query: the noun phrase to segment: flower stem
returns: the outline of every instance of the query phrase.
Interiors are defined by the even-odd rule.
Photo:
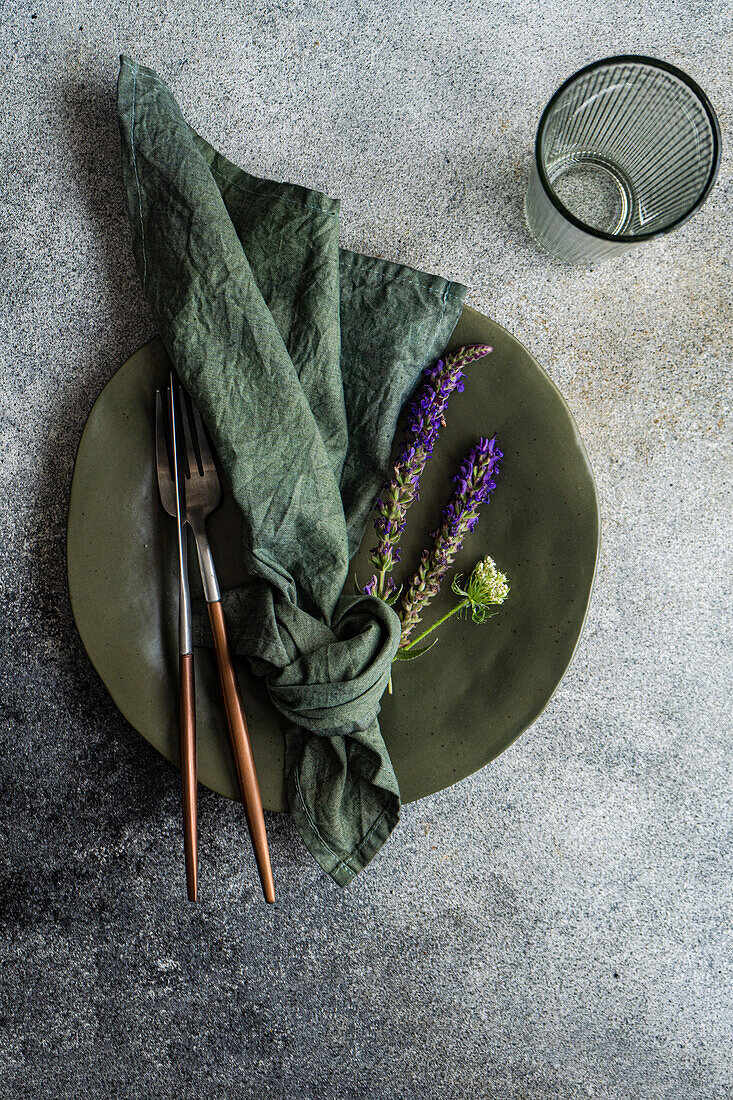
[[[432,625],[405,646],[400,648],[404,651],[408,651],[429,634],[440,626],[448,619],[458,612],[465,608],[469,605],[470,601],[466,598],[459,603]]]

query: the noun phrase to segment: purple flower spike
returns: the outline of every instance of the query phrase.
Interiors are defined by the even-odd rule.
[[[377,585],[377,578],[374,574],[369,581],[364,585],[362,590],[365,595],[373,595],[376,593]]]
[[[387,584],[387,575],[399,559],[399,551],[396,547],[405,525],[405,516],[409,506],[418,496],[420,478],[437,440],[440,428],[445,424],[445,415],[448,399],[454,390],[463,391],[463,368],[490,353],[493,349],[487,345],[472,345],[461,347],[449,353],[425,370],[426,382],[409,408],[402,445],[392,472],[392,477],[382,497],[377,500],[375,527],[379,541],[372,551],[370,560],[378,572],[376,594],[383,598],[390,589]]]
[[[467,534],[473,530],[478,520],[479,506],[488,500],[496,485],[496,476],[503,453],[499,450],[495,438],[490,440],[482,438],[471,450],[452,480],[457,487],[451,500],[443,511],[443,523],[433,536],[434,541],[431,549],[422,552],[420,565],[408,584],[402,599],[400,615],[403,625],[401,646],[405,645],[411,631],[420,620],[425,608],[437,593],[444,576],[452,564]]]

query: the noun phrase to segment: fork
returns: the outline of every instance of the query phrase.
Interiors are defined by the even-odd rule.
[[[183,388],[179,385],[179,407],[185,445],[184,478],[185,518],[194,536],[203,586],[214,642],[215,651],[238,782],[264,896],[269,904],[276,899],[261,798],[242,697],[228,640],[217,577],[206,529],[206,519],[218,506],[221,500],[221,485],[199,410]]]

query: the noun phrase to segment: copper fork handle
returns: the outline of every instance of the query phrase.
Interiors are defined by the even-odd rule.
[[[221,601],[212,601],[207,604],[214,640],[214,644],[238,781],[264,896],[268,903],[275,902],[275,892],[261,799],[242,698],[228,641]]]
[[[188,900],[197,901],[198,875],[197,789],[196,731],[195,722],[194,653],[180,654],[179,665],[180,745],[182,791],[184,847]]]

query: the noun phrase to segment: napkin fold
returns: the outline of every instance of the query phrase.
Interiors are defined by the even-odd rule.
[[[386,478],[398,415],[426,365],[441,354],[459,317],[466,291],[461,285],[402,266],[339,249],[339,202],[303,187],[256,178],[231,164],[187,125],[170,91],[155,73],[123,56],[117,90],[124,177],[138,271],[159,332],[178,373],[199,406],[244,519],[243,561],[252,582],[224,596],[232,642],[265,680],[271,701],[282,716],[286,745],[286,790],[292,816],[312,855],[336,882],[345,886],[377,852],[399,820],[399,786],[376,718],[400,635],[399,618],[375,597],[346,594],[350,559],[360,543],[374,498]]]

